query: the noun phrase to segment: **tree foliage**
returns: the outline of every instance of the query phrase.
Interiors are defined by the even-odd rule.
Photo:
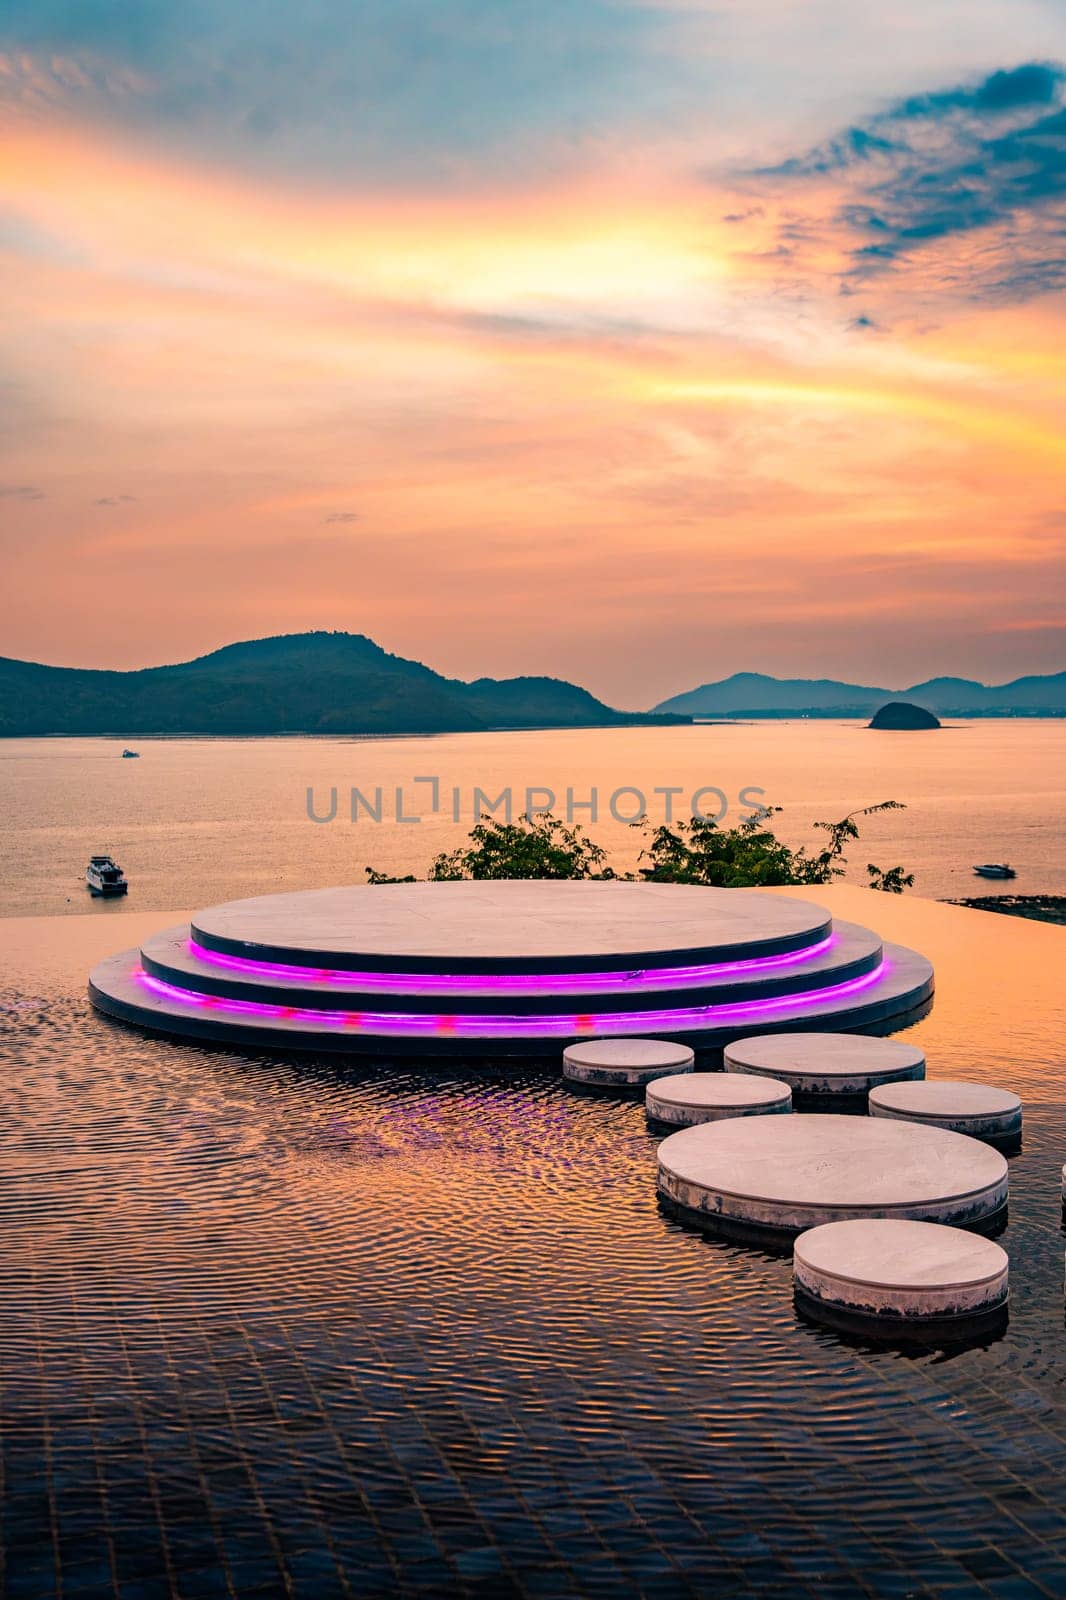
[[[433,881],[516,879],[612,879],[618,875],[607,865],[607,851],[586,836],[580,826],[570,828],[549,813],[521,816],[514,824],[492,820],[476,825],[469,834],[470,844],[436,856],[428,876]],[[416,881],[410,876],[397,880],[367,867],[370,883]]]
[[[857,819],[889,810],[904,809],[899,802],[888,801],[854,811],[836,822],[815,822],[828,837],[819,850],[792,849],[777,838],[767,823],[782,808],[768,808],[727,829],[708,818],[697,817],[652,828],[646,818],[633,825],[644,837],[636,874],[617,874],[607,863],[609,854],[578,826],[571,828],[550,814],[524,815],[512,823],[492,819],[476,824],[469,836],[470,843],[436,857],[427,876],[434,881],[509,879],[591,879],[636,878],[654,882],[733,887],[759,887],[826,884],[845,875],[847,846],[860,838]],[[867,863],[868,887],[899,894],[915,880],[901,865],[885,869]],[[412,875],[398,879],[367,867],[368,880],[373,884],[415,881]]]

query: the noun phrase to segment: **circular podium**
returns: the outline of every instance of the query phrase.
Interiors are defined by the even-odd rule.
[[[899,1024],[929,1001],[933,969],[917,952],[882,943],[874,931],[834,920],[817,904],[765,891],[609,881],[515,881],[360,886],[267,896],[216,906],[102,963],[90,975],[90,999],[102,1012],[157,1031],[190,1038],[303,1050],[476,1057],[551,1056],[573,1040],[648,1036],[714,1052],[748,1034],[787,1029],[881,1029]]]

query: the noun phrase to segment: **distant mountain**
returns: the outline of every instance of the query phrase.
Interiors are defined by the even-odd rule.
[[[741,673],[669,698],[654,708],[657,713],[672,712],[697,717],[774,717],[800,714],[823,717],[867,717],[890,700],[905,699],[941,716],[1066,716],[1066,671],[1051,675],[1023,677],[1005,685],[991,687],[965,679],[943,677],[897,691],[830,680],[780,679],[757,673]]]
[[[0,657],[0,736],[61,734],[130,736],[183,733],[220,735],[406,733],[412,734],[508,728],[615,726],[689,720],[674,714],[617,712],[573,684],[543,676],[469,682],[445,678],[422,664],[392,655],[363,635],[315,632],[233,644],[186,663],[126,672],[52,667]]]
[[[1033,675],[1020,678],[1004,685],[990,687],[974,681],[950,677],[931,679],[904,692],[935,710],[945,709],[959,715],[968,710],[977,715],[998,714],[1030,714],[1037,712],[1059,715],[1066,713],[1066,672],[1042,676]]]
[[[832,680],[778,679],[755,673],[738,673],[718,683],[706,684],[690,692],[672,697],[657,708],[697,715],[776,715],[791,712],[818,711],[828,715],[860,715],[890,697],[888,692],[876,688],[843,684]]]

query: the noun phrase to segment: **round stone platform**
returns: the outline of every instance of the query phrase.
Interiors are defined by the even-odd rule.
[[[868,1217],[895,1217],[968,1226],[987,1222],[1006,1204],[1009,1172],[1004,1157],[985,1144],[945,1130],[885,1120],[816,1113],[728,1119],[691,1127],[665,1138],[658,1150],[658,1189],[664,1200],[698,1223],[795,1232],[827,1222]]]
[[[1008,1295],[1008,1256],[996,1242],[960,1229],[927,1222],[893,1219],[864,1219],[830,1223],[806,1231],[797,1238],[794,1249],[794,1282],[798,1301],[813,1314],[840,1311],[892,1325],[971,1319],[1004,1308]]]
[[[770,1076],[786,1082],[797,1095],[859,1095],[878,1085],[901,1080],[922,1079],[925,1072],[925,1055],[918,1047],[900,1041],[838,1033],[804,1033],[753,1036],[729,1044],[723,1053],[727,1071]]]
[[[657,1040],[637,1039],[599,1039],[567,1047],[563,1054],[563,1076],[574,1083],[609,1087],[630,1088],[641,1087],[665,1074],[691,1074],[694,1062],[694,1052],[690,1047]]]
[[[463,1012],[492,1014],[501,1011],[532,1015],[567,1008],[577,1013],[604,1009],[670,1009],[691,1006],[697,996],[705,1005],[724,1006],[849,985],[854,978],[872,978],[885,959],[882,943],[872,931],[844,923],[835,925],[830,936],[793,952],[676,966],[623,966],[613,969],[546,972],[388,971],[341,966],[316,967],[267,961],[210,950],[196,943],[188,927],[165,930],[148,938],[141,948],[141,963],[147,975],[180,989],[192,988],[224,998],[254,1001],[263,998],[262,987],[268,983],[275,997],[295,1008],[377,1012],[395,1007],[412,1012],[436,1012],[461,1008]]]
[[[694,886],[608,881],[505,880],[441,882],[335,888],[238,900],[197,913],[192,922],[192,939],[207,950],[299,965],[432,974],[581,972],[773,956],[808,948],[830,936],[833,921],[825,909],[805,901],[767,896],[751,890],[716,891]]]
[[[653,1122],[681,1127],[732,1117],[790,1113],[792,1105],[792,1094],[788,1085],[771,1079],[725,1072],[691,1073],[682,1079],[665,1078],[648,1083],[645,1102],[647,1116]]]
[[[798,1028],[883,1030],[902,1024],[927,1004],[933,988],[932,967],[914,951],[882,943],[874,931],[833,921],[818,905],[760,891],[622,882],[496,881],[359,886],[236,902],[197,913],[190,924],[152,936],[142,948],[103,961],[90,976],[90,997],[98,1010],[156,1031],[225,1043],[325,1051],[475,1057],[552,1056],[569,1042],[602,1037],[651,1037],[716,1052],[746,1034]]]
[[[1022,1102],[1018,1096],[1009,1091],[978,1083],[945,1080],[884,1084],[871,1090],[869,1098],[870,1117],[895,1119],[936,1126],[1005,1146],[1018,1144],[1022,1128]]]

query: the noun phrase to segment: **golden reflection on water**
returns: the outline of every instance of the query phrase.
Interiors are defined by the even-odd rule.
[[[959,897],[981,892],[971,864],[1006,859],[1018,869],[1018,893],[1066,893],[1066,719],[985,719],[926,733],[876,733],[860,725],[814,719],[750,724],[503,732],[406,739],[144,740],[139,762],[122,762],[120,742],[103,739],[4,740],[0,746],[0,852],[19,868],[0,877],[0,914],[79,913],[120,921],[140,908],[205,905],[249,895],[364,881],[364,866],[424,876],[436,852],[454,849],[472,826],[474,787],[495,798],[510,786],[518,815],[528,786],[548,787],[562,816],[568,788],[578,804],[598,791],[600,813],[573,812],[624,871],[634,869],[640,840],[610,813],[609,797],[620,785],[639,788],[656,823],[666,814],[656,786],[678,786],[677,815],[686,813],[694,789],[712,784],[729,799],[731,822],[746,814],[738,795],[749,786],[765,791],[755,799],[786,808],[774,825],[789,845],[812,844],[814,820],[836,819],[858,806],[893,798],[907,808],[867,819],[850,857],[856,882],[868,860],[916,871],[918,895]],[[129,900],[91,901],[82,877],[91,852],[107,849],[126,869],[131,886]],[[352,785],[369,795],[382,789],[382,823],[348,821]],[[306,792],[314,790],[316,812],[327,815],[331,788],[338,790],[338,819],[318,826],[307,817]],[[429,786],[411,782],[419,773],[440,778],[440,810],[432,813]],[[423,818],[411,825],[396,822],[396,786],[404,789],[403,813]],[[452,790],[459,790],[459,821],[452,820]],[[626,814],[636,803],[630,794],[618,803]]]

